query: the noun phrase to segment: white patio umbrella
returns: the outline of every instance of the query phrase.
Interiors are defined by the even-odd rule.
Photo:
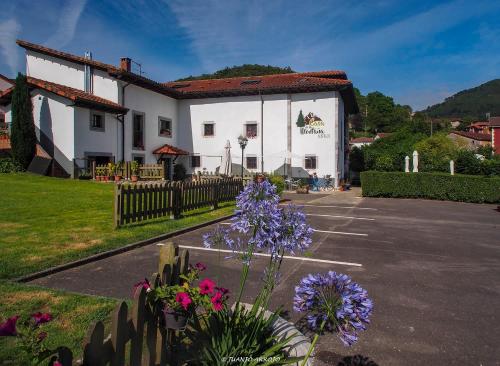
[[[227,142],[224,148],[225,149],[225,153],[224,153],[221,165],[221,168],[223,172],[223,174],[228,175],[228,176],[232,174],[232,168],[231,151],[230,153],[231,147],[230,142],[228,139]]]

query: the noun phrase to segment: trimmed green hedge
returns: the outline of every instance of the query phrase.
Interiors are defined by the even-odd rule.
[[[363,196],[372,197],[390,197],[419,198],[445,200],[480,203],[500,203],[500,178],[494,177],[463,175],[452,175],[445,173],[414,173],[392,172],[365,171],[360,173]]]

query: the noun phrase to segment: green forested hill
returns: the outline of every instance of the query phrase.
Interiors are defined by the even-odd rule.
[[[268,65],[248,64],[244,64],[244,65],[229,67],[219,70],[211,74],[204,74],[197,76],[191,76],[177,80],[178,81],[196,80],[203,79],[215,79],[235,77],[248,76],[255,76],[276,74],[287,73],[291,73],[295,72],[289,66],[285,68]]]
[[[446,98],[444,102],[428,107],[424,112],[433,117],[455,117],[462,118],[469,117],[482,120],[486,119],[485,114],[489,112],[493,116],[500,116],[500,79],[494,79],[477,87],[464,90],[450,97]]]

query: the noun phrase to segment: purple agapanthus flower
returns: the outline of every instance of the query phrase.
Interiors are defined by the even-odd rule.
[[[299,284],[295,289],[294,306],[294,311],[307,313],[307,317],[308,325],[313,329],[319,329],[324,321],[324,329],[331,331],[337,332],[343,343],[347,346],[354,344],[358,338],[358,332],[366,329],[371,314],[373,309],[373,302],[368,296],[367,291],[363,289],[348,276],[343,274],[330,271],[326,274],[310,274],[302,279]]]
[[[306,222],[306,214],[297,206],[291,204],[281,210],[281,224],[278,230],[278,235],[277,240],[273,243],[274,247],[270,252],[272,254],[276,254],[280,252],[280,249],[293,255],[297,252],[302,252],[309,247],[312,241],[313,230]]]
[[[237,197],[235,216],[232,220],[231,228],[236,231],[247,234],[249,231],[252,236],[249,240],[249,244],[255,246],[260,249],[269,248],[276,240],[279,236],[278,230],[282,222],[282,218],[281,211],[279,207],[279,197],[276,193],[276,187],[266,180],[260,183],[254,182],[249,183],[241,193]]]
[[[205,248],[214,248],[227,247],[233,250],[235,249],[235,244],[234,240],[230,238],[229,233],[230,235],[230,230],[224,228],[218,225],[217,225],[215,229],[212,231],[203,235],[203,244]]]

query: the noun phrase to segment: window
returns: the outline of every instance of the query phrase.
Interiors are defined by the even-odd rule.
[[[139,165],[143,165],[145,160],[144,156],[142,155],[132,155],[132,160],[137,162]]]
[[[246,159],[246,168],[249,169],[257,169],[257,157],[253,157],[247,156]]]
[[[4,112],[0,111],[0,129],[6,129],[7,127],[6,123],[5,122],[5,116]]]
[[[144,114],[138,113],[134,113],[133,116],[133,149],[142,150],[144,150]]]
[[[305,157],[305,169],[317,169],[317,157],[312,155]]]
[[[172,123],[171,119],[160,117],[159,118],[159,136],[164,137],[172,137]]]
[[[211,123],[204,123],[203,130],[203,136],[208,137],[214,136],[215,134],[215,124],[210,122]]]
[[[201,167],[201,156],[199,155],[192,155],[191,158],[191,167],[193,168],[197,168]]]
[[[90,115],[91,116],[90,125],[90,129],[93,130],[100,131],[104,131],[105,129],[104,118],[104,114],[95,112],[92,111]]]
[[[247,123],[245,126],[245,136],[248,138],[256,138],[257,136],[257,123]]]

